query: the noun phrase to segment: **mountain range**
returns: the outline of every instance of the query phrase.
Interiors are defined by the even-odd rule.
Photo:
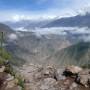
[[[46,20],[32,20],[34,21],[30,20],[22,20],[15,22],[9,22],[11,21],[3,22],[6,24],[15,29],[21,28],[29,30],[31,29],[40,28],[44,28],[59,27],[90,27],[90,13],[87,12],[87,13],[83,15],[81,14],[75,16],[69,17],[57,18]]]
[[[13,56],[11,62],[15,65],[21,65],[26,62],[27,63],[31,63],[29,62],[36,63],[45,64],[50,63],[54,63],[58,65],[72,64],[79,65],[85,64],[88,63],[89,59],[89,51],[90,47],[89,38],[90,34],[89,31],[89,22],[90,14],[88,13],[85,15],[78,15],[73,17],[69,17],[55,20],[51,20],[47,22],[43,23],[45,21],[40,22],[40,21],[33,23],[35,25],[33,25],[26,21],[22,21],[14,23],[11,22],[5,25],[6,24],[0,24],[0,31],[3,31],[6,38],[5,39],[5,47],[11,54]],[[60,27],[62,26],[67,28],[70,27],[86,27],[88,28],[78,29],[80,28],[68,29],[64,30],[66,28],[59,29],[58,30],[60,31],[60,35],[58,31],[58,33],[43,33],[42,35],[41,31],[44,32],[48,31],[47,29],[43,29],[47,27],[48,27],[49,31],[52,30],[52,31],[54,30],[57,32],[56,28],[52,29],[50,28],[53,27]],[[19,25],[29,30],[25,31],[16,31],[10,28],[9,26],[13,27],[14,24],[15,26],[15,28],[20,26],[17,25]],[[41,32],[35,31],[36,26],[40,28],[36,28]],[[32,30],[34,31],[30,31],[30,28],[34,29]],[[88,40],[85,39],[87,39],[88,37]],[[61,30],[63,29],[63,31]],[[65,34],[62,34],[63,33]]]
[[[77,15],[72,17],[68,17],[55,20],[49,23],[42,27],[90,27],[90,13],[86,13],[85,15]]]
[[[58,65],[63,65],[67,66],[68,65],[73,65],[71,64],[76,65],[77,65],[81,66],[90,64],[90,42],[80,42],[76,44],[68,47],[61,50],[59,50],[51,56],[47,58],[49,59],[47,60],[55,61],[53,63],[59,62],[58,63]]]
[[[4,35],[9,39],[6,39],[5,43],[6,45],[5,47],[9,53],[13,56],[12,61],[11,59],[12,64],[17,65],[21,65],[26,62],[26,63],[30,63],[30,62],[34,63],[38,63],[43,64],[53,63],[57,65],[73,64],[77,65],[81,65],[87,63],[87,60],[89,63],[89,55],[90,43],[88,42],[84,42],[84,41],[79,43],[79,41],[73,41],[73,39],[71,39],[73,36],[70,37],[66,36],[52,34],[44,35],[39,36],[41,37],[36,36],[36,34],[32,32],[18,31],[14,31],[10,28],[9,27],[9,26],[2,24],[0,24],[3,29],[1,27],[0,30],[3,30],[5,32],[9,32]],[[9,36],[13,36],[15,35],[18,37],[13,39],[14,40],[8,40],[13,38],[7,37]],[[76,35],[76,40],[78,39]]]

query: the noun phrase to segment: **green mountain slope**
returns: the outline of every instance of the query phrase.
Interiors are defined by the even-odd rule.
[[[76,65],[80,65],[89,64],[90,62],[90,42],[80,42],[80,43],[70,46],[69,47],[56,52],[56,53],[49,57],[48,58],[49,61],[55,61],[53,62],[59,65],[69,65],[73,64]]]
[[[24,63],[24,60],[16,56],[15,54],[12,53],[12,51],[10,51],[12,47],[14,52],[16,49],[15,41],[14,40],[12,41],[10,43],[9,38],[8,38],[11,34],[16,34],[16,32],[8,26],[4,24],[0,23],[0,33],[3,32],[3,41],[2,42],[3,42],[3,48],[6,50],[7,53],[9,53],[11,55],[9,60],[11,61],[12,64],[14,64],[14,65],[22,65],[22,63]],[[1,42],[1,37],[0,37],[0,42]],[[7,55],[5,54],[6,56],[5,56],[6,57]],[[19,50],[19,48],[17,50]],[[0,50],[1,53],[1,50]],[[0,34],[0,35],[2,35]],[[0,55],[1,56],[1,54]],[[1,48],[1,47],[0,47]]]
[[[0,23],[0,32],[3,32],[8,34],[9,33],[13,33],[14,31],[8,26],[4,24]]]

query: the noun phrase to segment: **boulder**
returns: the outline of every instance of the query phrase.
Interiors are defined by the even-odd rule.
[[[14,80],[14,76],[12,76],[9,74],[7,74],[6,81],[9,81]]]
[[[55,85],[57,84],[55,79],[51,78],[47,78],[43,80],[40,86],[40,90],[56,90]]]
[[[66,67],[65,71],[68,71],[74,74],[76,74],[82,71],[83,69],[77,66],[71,65],[73,66],[70,66]]]
[[[86,87],[90,87],[90,70],[84,70],[82,71],[78,74],[78,75],[76,79],[77,82],[85,86]]]
[[[78,87],[78,84],[74,82],[73,82],[70,87],[70,90],[74,90],[73,89]]]
[[[5,66],[1,66],[3,67],[0,67],[0,73],[4,72],[5,68]]]
[[[52,78],[56,79],[56,71],[55,67],[51,66],[46,66],[43,70],[43,72],[42,72],[45,78]]]
[[[63,80],[67,77],[63,76],[63,73],[64,69],[58,69],[57,68],[56,72],[55,76],[56,74],[56,79],[57,81],[62,80]]]
[[[70,76],[76,76],[77,74],[83,70],[83,69],[77,66],[72,66],[74,65],[70,66],[67,66],[64,71],[63,74],[63,75],[68,76],[72,77]]]

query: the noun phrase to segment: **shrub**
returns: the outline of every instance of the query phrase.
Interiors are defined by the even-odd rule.
[[[15,76],[18,81],[17,85],[21,86],[22,88],[22,90],[26,90],[24,88],[24,79],[20,76],[22,75],[17,75]]]
[[[82,68],[86,68],[90,69],[90,64],[85,64],[81,66]]]

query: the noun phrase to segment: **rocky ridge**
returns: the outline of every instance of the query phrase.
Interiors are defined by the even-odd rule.
[[[20,71],[20,72],[23,78],[24,76],[25,80],[25,90],[90,90],[90,70],[88,69],[83,69],[77,66],[70,66],[59,68],[53,65],[49,65],[45,66],[37,65],[29,64],[31,65],[26,66],[28,65],[24,65]]]
[[[40,65],[28,64],[30,65],[23,65],[23,67],[20,67],[15,74],[12,74],[8,72],[6,72],[7,67],[5,66],[1,66],[0,69],[0,90],[90,90],[90,69],[84,69],[80,67],[71,65],[72,66],[63,67],[59,68],[53,65],[48,65],[44,66]]]

